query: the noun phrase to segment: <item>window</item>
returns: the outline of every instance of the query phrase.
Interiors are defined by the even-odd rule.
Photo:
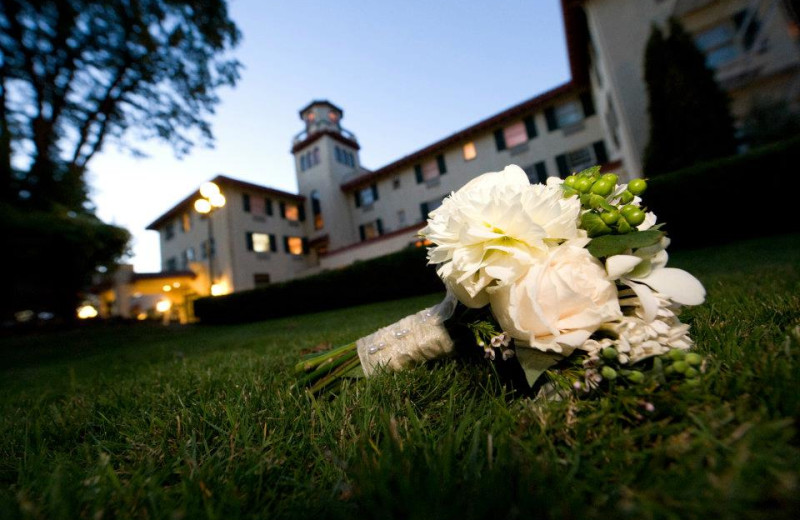
[[[194,248],[190,247],[188,248],[187,248],[185,253],[187,258],[188,262],[192,262],[196,261],[196,256]]]
[[[243,207],[245,212],[251,212],[251,202],[250,195],[245,193],[242,197],[243,203]]]
[[[746,10],[740,10],[730,18],[719,24],[698,33],[695,37],[695,44],[706,56],[706,64],[713,69],[726,64],[735,59],[745,51],[749,50],[755,44],[761,27],[761,23],[755,14]],[[741,32],[741,38],[737,35]],[[746,25],[742,32],[742,27]]]
[[[356,207],[363,207],[368,208],[372,206],[378,199],[378,194],[377,185],[373,183],[372,185],[363,188],[358,191],[355,196]]]
[[[398,227],[405,227],[407,224],[406,215],[405,210],[399,210],[398,209],[397,214]]]
[[[395,176],[393,179],[392,184],[393,189],[399,189],[401,186],[401,181],[399,176]]]
[[[264,198],[260,197],[251,197],[250,202],[250,208],[251,212],[255,215],[262,215],[266,212],[264,206],[265,202]]]
[[[315,113],[313,112],[309,112],[306,119],[307,119],[308,122],[313,122],[315,119]]]
[[[532,184],[542,183],[546,183],[548,175],[545,163],[543,161],[539,161],[532,165],[524,168],[524,170],[529,180]]]
[[[284,204],[284,210],[283,214],[285,219],[291,221],[299,221],[299,210],[296,204]]]
[[[320,152],[318,146],[313,149],[301,155],[300,160],[300,166],[302,172],[316,165],[320,162]]]
[[[321,200],[319,192],[316,190],[312,191],[310,196],[311,200],[313,220],[315,230],[321,230],[324,226],[324,222],[321,211]]]
[[[166,261],[165,266],[165,271],[177,271],[177,260],[175,257],[171,257]]]
[[[527,140],[527,135],[524,124],[521,121],[510,126],[504,128],[503,132],[507,148],[512,148],[526,142]]]
[[[557,155],[556,160],[559,171],[559,177],[564,178],[574,172],[578,172],[594,165],[601,165],[608,162],[608,155],[603,141],[598,141],[589,146],[571,151],[565,154]]]
[[[266,215],[271,216],[273,215],[273,209],[272,200],[268,198],[265,198],[265,211]]]
[[[423,182],[435,180],[440,176],[446,174],[447,172],[444,156],[440,154],[435,157],[435,159],[427,161],[424,163],[418,164],[414,166],[416,179],[418,184]]]
[[[383,227],[381,218],[377,220],[363,224],[359,226],[360,239],[363,241],[373,239],[383,235]]]
[[[276,250],[275,238],[274,235],[263,233],[248,232],[246,235],[247,245],[247,250],[259,253],[264,253]]]
[[[338,115],[335,111],[331,110],[328,114],[328,119],[333,123],[337,123],[339,119]]]
[[[304,244],[304,240],[300,237],[294,237],[284,236],[284,248],[285,252],[294,255],[302,255],[305,249]]]
[[[442,203],[443,197],[438,198],[434,199],[421,203],[420,205],[422,220],[423,222],[427,221],[430,212],[438,208]]]
[[[465,161],[469,161],[474,159],[477,154],[474,142],[468,142],[463,147],[463,156]]]
[[[577,101],[572,101],[555,107],[555,111],[556,121],[559,128],[565,128],[579,123],[583,118],[583,113],[582,108]]]
[[[335,145],[335,157],[337,161],[341,163],[351,167],[355,167],[355,163],[354,154],[350,151]]]
[[[254,284],[255,288],[262,288],[268,286],[270,283],[270,275],[267,273],[254,273]]]
[[[174,227],[172,222],[171,222],[164,227],[164,234],[165,240],[169,240],[173,238],[174,236]]]
[[[184,234],[190,231],[192,226],[192,219],[191,212],[186,212],[182,214],[181,223],[181,229]]]
[[[528,140],[537,137],[537,132],[535,122],[533,116],[527,116],[521,121],[495,131],[494,134],[497,150],[501,151],[509,148],[513,148],[522,144]]]

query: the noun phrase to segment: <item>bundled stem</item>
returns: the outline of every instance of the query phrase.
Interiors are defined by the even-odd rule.
[[[346,376],[359,377],[360,362],[356,348],[357,343],[353,342],[326,352],[310,356],[296,364],[294,370],[298,377],[296,388],[308,388],[311,393],[317,394],[339,382]]]

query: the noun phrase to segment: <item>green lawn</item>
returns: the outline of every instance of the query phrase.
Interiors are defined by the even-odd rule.
[[[430,518],[693,518],[794,518],[800,507],[800,390],[800,234],[674,254],[670,264],[691,270],[708,288],[708,302],[685,313],[700,352],[710,359],[700,387],[666,386],[625,391],[612,387],[603,397],[540,404],[510,390],[503,377],[479,358],[457,358],[345,386],[337,397],[316,399],[291,389],[291,367],[302,350],[324,343],[343,344],[438,300],[437,295],[240,326],[220,327],[102,326],[0,340],[0,518],[251,518],[255,517]],[[653,403],[655,412],[645,412],[644,403]]]

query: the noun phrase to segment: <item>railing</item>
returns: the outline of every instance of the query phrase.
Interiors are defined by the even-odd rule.
[[[310,124],[310,133],[308,130],[304,130],[295,135],[292,141],[292,145],[302,142],[315,133],[323,131],[330,131],[338,133],[349,140],[357,141],[355,134],[341,127],[336,124],[326,120],[318,121]]]

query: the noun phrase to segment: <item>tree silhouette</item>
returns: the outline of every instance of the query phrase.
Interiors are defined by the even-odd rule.
[[[674,18],[669,24],[669,34],[666,38],[658,27],[654,25],[645,50],[645,79],[649,95],[650,139],[645,152],[644,171],[646,175],[652,176],[676,170],[694,163],[736,153],[736,144],[733,123],[728,107],[729,101],[714,79],[713,71],[706,66],[704,55],[698,50],[690,36]]]
[[[0,5],[0,196],[2,201],[42,208],[61,206],[81,212],[87,197],[83,177],[88,163],[110,138],[123,145],[122,136],[130,131],[140,138],[153,138],[170,143],[179,155],[187,152],[198,141],[208,145],[213,138],[207,118],[218,102],[216,92],[219,86],[234,85],[238,77],[239,63],[225,55],[241,38],[235,23],[229,19],[225,0],[1,0]]]

